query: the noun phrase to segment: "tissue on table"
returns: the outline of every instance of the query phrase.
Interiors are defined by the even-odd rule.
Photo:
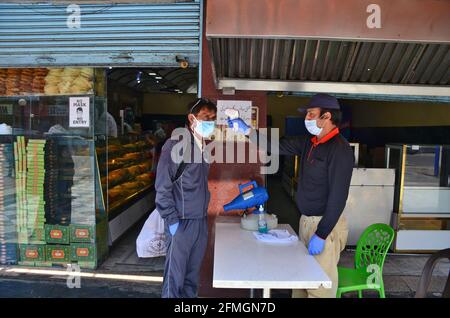
[[[254,235],[257,240],[268,243],[279,243],[284,244],[291,243],[297,241],[298,241],[298,237],[295,235],[290,234],[288,230],[274,229],[275,230],[271,230],[266,233],[253,232]]]

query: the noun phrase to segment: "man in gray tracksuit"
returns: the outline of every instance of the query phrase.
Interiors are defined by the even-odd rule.
[[[162,298],[192,298],[197,297],[198,290],[200,269],[207,245],[208,237],[207,211],[210,198],[208,187],[208,180],[209,164],[202,155],[200,160],[194,160],[194,152],[203,153],[204,141],[213,133],[217,110],[215,104],[205,99],[199,99],[189,105],[188,121],[187,125],[189,140],[186,145],[186,151],[192,155],[183,155],[183,162],[177,163],[173,160],[171,154],[179,141],[170,139],[164,144],[158,164],[155,184],[156,192],[156,207],[165,222],[167,250],[162,293]],[[192,160],[185,160],[188,156]]]

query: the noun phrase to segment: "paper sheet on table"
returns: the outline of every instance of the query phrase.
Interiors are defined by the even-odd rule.
[[[274,229],[276,230],[271,230],[266,233],[253,232],[254,235],[257,240],[267,243],[285,244],[289,244],[298,241],[298,237],[296,235],[292,235],[286,230],[282,230]]]

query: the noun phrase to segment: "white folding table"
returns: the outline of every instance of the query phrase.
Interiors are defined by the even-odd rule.
[[[226,222],[225,216],[222,220],[218,219],[215,225],[215,242],[213,284],[213,288],[236,288],[263,289],[263,298],[270,298],[270,289],[316,289],[320,287],[331,288],[332,283],[313,256],[309,255],[305,246],[300,240],[289,244],[271,244],[258,241],[251,231],[240,229],[240,223],[235,220]],[[286,229],[292,234],[296,234],[289,224],[279,224],[278,229]]]

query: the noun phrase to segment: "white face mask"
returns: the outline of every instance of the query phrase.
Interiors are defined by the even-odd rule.
[[[313,135],[317,136],[322,132],[323,128],[319,128],[317,125],[317,120],[306,120],[305,118],[305,126],[308,131]]]

